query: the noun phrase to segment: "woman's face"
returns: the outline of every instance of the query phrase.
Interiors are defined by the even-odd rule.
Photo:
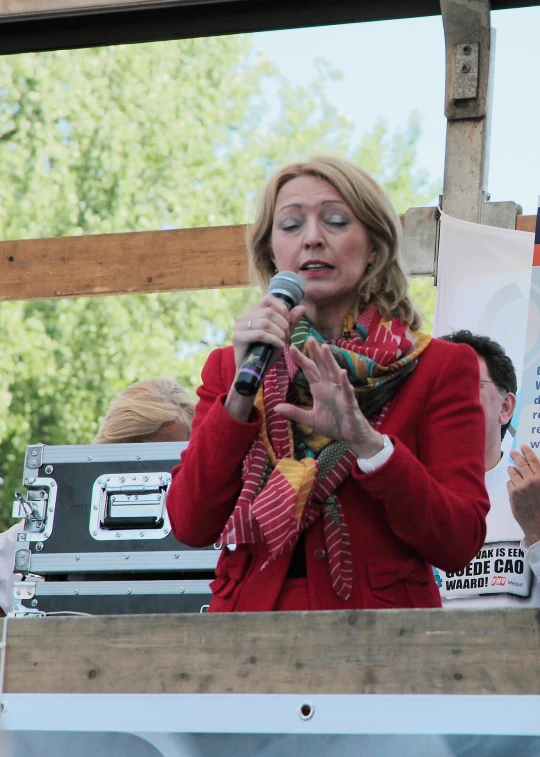
[[[352,307],[357,305],[359,283],[367,267],[375,258],[368,232],[363,223],[359,221],[334,187],[329,182],[306,174],[290,180],[281,188],[277,196],[271,238],[274,259],[278,271],[290,270],[297,273],[303,278],[305,289],[305,302],[318,307],[325,307],[338,302]]]

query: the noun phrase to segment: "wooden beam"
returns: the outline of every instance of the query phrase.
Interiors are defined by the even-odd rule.
[[[159,292],[241,286],[248,285],[247,262],[244,239],[246,226],[224,226],[167,231],[140,232],[0,242],[0,300],[34,300],[67,297]],[[534,231],[536,219],[535,215],[517,218],[517,229]]]
[[[8,619],[5,693],[263,693],[358,694],[540,694],[540,617],[538,608],[482,611],[400,610],[339,612],[113,616]]]
[[[143,232],[0,242],[0,300],[29,300],[79,296],[158,292],[240,286],[248,284],[246,255],[244,240],[245,226],[227,226],[168,231]]]
[[[68,15],[74,12],[88,13],[96,9],[115,11],[130,7],[175,4],[181,4],[182,0],[133,0],[0,0],[0,16],[21,16],[28,17],[36,15],[59,14]]]
[[[536,216],[532,215],[533,216],[518,216],[516,220],[516,230],[532,232],[535,233],[536,223]]]
[[[4,23],[10,28],[0,35],[0,54],[6,54],[166,40],[346,23],[351,23],[436,15],[440,13],[439,3],[434,0],[410,0],[406,3],[401,0],[312,0],[221,0],[114,0],[99,2],[95,0],[55,0],[3,0],[3,10],[0,5],[0,28]],[[491,10],[537,5],[539,0],[491,0]]]

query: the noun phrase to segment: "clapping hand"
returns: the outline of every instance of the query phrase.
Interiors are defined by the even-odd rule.
[[[515,465],[508,468],[509,480],[507,485],[512,511],[516,520],[524,532],[529,547],[540,540],[540,461],[531,448],[527,445],[521,445],[521,454],[515,450],[511,451],[510,455]]]

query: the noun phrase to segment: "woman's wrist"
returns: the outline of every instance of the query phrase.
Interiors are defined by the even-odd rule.
[[[372,457],[382,450],[384,446],[383,436],[379,432],[375,432],[367,439],[349,445],[350,449],[356,454],[357,458],[368,459]]]
[[[255,397],[246,397],[239,394],[235,389],[233,384],[225,401],[224,407],[233,418],[241,422],[246,422],[248,421],[252,411]]]

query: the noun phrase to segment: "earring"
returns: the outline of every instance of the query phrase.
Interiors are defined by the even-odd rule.
[[[369,264],[366,268],[365,271],[366,274],[370,274],[373,269],[373,264]]]

